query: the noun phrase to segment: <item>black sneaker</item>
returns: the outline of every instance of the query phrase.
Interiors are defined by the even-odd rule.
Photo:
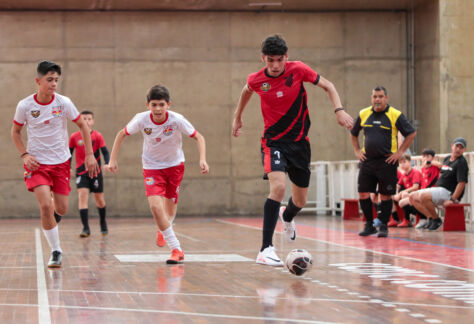
[[[359,236],[367,236],[372,235],[377,233],[377,229],[373,226],[373,223],[366,223],[365,226],[364,230],[359,233]]]
[[[435,219],[434,219],[431,226],[428,229],[428,230],[433,231],[437,230],[438,229],[439,229],[442,224],[442,220],[439,218]]]
[[[387,237],[388,235],[388,228],[386,224],[382,224],[379,228],[379,233],[378,231],[377,237]]]
[[[424,229],[427,229],[431,226],[433,222],[433,218],[428,218],[428,222],[422,227],[420,228]]]
[[[108,233],[107,223],[104,220],[103,224],[102,221],[100,225],[101,227],[101,234],[103,235],[107,235]]]
[[[48,268],[60,268],[62,263],[62,253],[59,251],[53,251],[48,263]]]
[[[90,229],[83,229],[79,236],[82,238],[89,237],[90,235]]]

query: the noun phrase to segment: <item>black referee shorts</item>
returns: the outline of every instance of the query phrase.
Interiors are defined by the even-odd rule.
[[[91,179],[87,173],[80,175],[76,175],[76,184],[78,189],[81,188],[87,188],[91,191],[89,192],[98,193],[102,193],[103,191],[103,179],[102,172],[100,172],[97,177],[92,178]]]
[[[275,171],[287,172],[292,183],[299,187],[306,188],[309,186],[311,172],[310,168],[311,156],[311,149],[309,141],[304,140],[296,142],[275,142],[262,139],[261,144],[261,149],[262,163],[266,174]]]
[[[383,195],[394,195],[396,192],[396,185],[398,181],[397,176],[397,171],[398,163],[394,165],[385,162],[385,158],[368,160],[367,160],[360,163],[360,168],[358,178],[358,192],[376,192],[377,186],[378,183],[378,192]]]

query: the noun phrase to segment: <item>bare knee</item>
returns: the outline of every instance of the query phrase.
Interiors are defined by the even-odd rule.
[[[40,202],[39,204],[41,215],[49,216],[53,211],[53,205],[51,201],[49,199],[48,201]]]
[[[279,201],[282,201],[285,193],[285,184],[283,183],[276,183],[271,186],[271,191],[270,195],[272,199]]]

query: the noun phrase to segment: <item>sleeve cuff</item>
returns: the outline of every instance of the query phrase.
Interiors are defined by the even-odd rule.
[[[192,138],[196,136],[197,131],[195,129],[194,132],[190,135],[188,136]]]
[[[124,129],[126,135],[130,135],[129,131],[128,133],[126,126]]]
[[[23,126],[25,124],[20,123],[15,120],[13,120],[13,123],[19,126]]]
[[[316,85],[318,84],[320,79],[320,75],[318,74],[315,81],[314,80],[313,84]]]
[[[71,121],[76,122],[77,122],[77,121],[81,116],[81,114],[79,114],[76,118]]]

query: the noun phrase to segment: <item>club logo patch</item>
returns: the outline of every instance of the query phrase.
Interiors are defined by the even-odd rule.
[[[159,138],[155,138],[155,139],[157,143],[161,142],[161,138],[157,137]]]
[[[45,124],[49,124],[50,122],[51,121],[47,120],[43,123]]]
[[[63,111],[61,106],[55,106],[57,107],[52,107],[52,115],[55,117],[59,117],[63,116]]]
[[[40,110],[32,110],[31,113],[32,117],[37,118],[40,116]]]
[[[145,180],[146,185],[153,185],[155,182],[153,177],[146,177]]]
[[[172,134],[174,130],[172,126],[168,126],[163,130],[163,134],[166,136],[168,136],[172,135]]]
[[[79,146],[83,146],[84,144],[83,140],[81,138],[79,141],[78,139],[78,144]]]
[[[268,83],[266,82],[261,85],[261,90],[263,91],[267,91],[271,89],[271,85]]]
[[[28,171],[25,171],[24,174],[24,178],[26,179],[30,179],[32,177],[32,173]]]
[[[146,135],[150,135],[152,132],[152,128],[144,128],[144,131]]]

